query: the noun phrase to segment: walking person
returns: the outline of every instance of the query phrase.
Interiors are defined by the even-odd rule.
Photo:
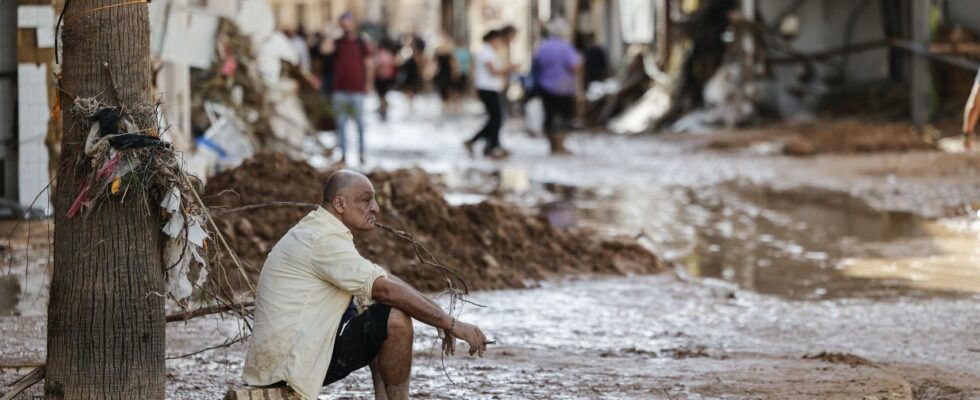
[[[454,63],[456,67],[453,79],[453,92],[454,100],[457,108],[461,100],[469,91],[469,81],[472,69],[472,57],[469,49],[464,45],[462,41],[457,39],[454,43],[455,46],[452,52]]]
[[[464,142],[464,146],[470,155],[473,156],[473,147],[481,138],[485,143],[483,154],[489,158],[500,159],[507,158],[507,153],[500,147],[500,131],[503,119],[503,102],[501,98],[501,93],[504,88],[504,79],[512,72],[512,67],[504,67],[496,52],[504,45],[504,37],[500,31],[493,30],[484,35],[483,40],[484,44],[477,56],[474,75],[474,85],[477,90],[479,99],[483,104],[487,113],[487,121],[481,130],[471,139]]]
[[[336,41],[332,30],[328,28],[322,38],[318,45],[320,61],[320,66],[318,70],[321,84],[320,88],[320,92],[323,98],[329,99],[333,91],[333,83],[335,60]]]
[[[584,63],[584,87],[587,91],[591,82],[600,82],[606,79],[608,70],[608,63],[605,51],[596,41],[594,33],[589,33],[585,38]]]
[[[397,65],[394,54],[396,46],[393,40],[385,35],[379,42],[375,57],[375,64],[376,68],[375,77],[375,88],[380,101],[379,110],[382,121],[387,121],[388,102],[386,96],[394,84],[397,71]]]
[[[564,144],[567,133],[571,126],[575,108],[575,96],[578,76],[582,68],[582,60],[576,49],[567,39],[569,31],[568,24],[563,20],[557,19],[548,24],[548,36],[540,45],[534,57],[534,62],[537,68],[537,80],[536,85],[543,102],[545,112],[544,129],[549,141],[550,148],[552,155],[569,154]]]
[[[435,48],[435,52],[434,56],[436,65],[436,73],[433,79],[433,84],[436,88],[442,101],[443,111],[448,111],[451,105],[451,93],[453,82],[453,58],[452,54],[453,46],[448,34],[443,33],[440,42]]]
[[[403,40],[403,45],[398,55],[401,61],[399,67],[398,75],[399,86],[401,90],[407,97],[410,111],[414,108],[414,99],[417,94],[421,92],[423,81],[422,73],[424,66],[424,59],[423,55],[425,42],[413,34],[406,36]]]
[[[343,37],[336,41],[334,55],[333,82],[332,86],[333,110],[335,117],[338,144],[342,153],[340,162],[345,163],[347,152],[346,124],[349,120],[354,122],[357,130],[359,146],[359,160],[363,164],[365,151],[364,134],[363,105],[364,97],[374,79],[373,59],[370,50],[364,40],[358,37],[356,30],[356,25],[352,13],[346,12],[340,16],[339,23],[344,32]]]

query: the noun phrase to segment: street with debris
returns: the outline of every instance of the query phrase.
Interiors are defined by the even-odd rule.
[[[89,0],[0,1],[0,380],[0,399],[71,399],[732,399],[980,400],[980,156],[974,135],[980,116],[980,26],[969,0],[898,2],[892,7],[841,0],[241,0],[237,2]]]

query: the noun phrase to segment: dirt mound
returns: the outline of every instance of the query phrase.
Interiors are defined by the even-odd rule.
[[[524,288],[541,279],[570,274],[606,274],[651,273],[664,270],[663,263],[654,255],[629,239],[604,239],[591,232],[555,229],[542,218],[526,215],[512,206],[493,201],[456,207],[449,205],[423,170],[376,171],[370,175],[377,191],[382,213],[379,222],[409,232],[443,263],[460,275],[472,289]],[[322,182],[330,172],[318,172],[304,162],[277,155],[260,155],[237,168],[215,176],[207,184],[208,203],[216,209],[272,202],[299,202],[320,203]],[[265,207],[221,216],[219,225],[233,247],[253,266],[260,268],[268,251],[288,229],[310,211],[306,207]],[[364,257],[384,266],[403,279],[424,290],[442,290],[446,286],[440,273],[420,265],[410,244],[377,229],[354,240]]]

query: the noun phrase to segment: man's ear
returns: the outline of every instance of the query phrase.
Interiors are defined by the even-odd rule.
[[[332,205],[335,210],[342,215],[345,211],[345,203],[342,196],[335,196],[332,201]]]

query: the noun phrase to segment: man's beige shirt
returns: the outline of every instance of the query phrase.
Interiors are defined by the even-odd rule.
[[[331,358],[336,334],[341,318],[353,296],[361,307],[370,304],[373,284],[377,278],[387,276],[385,270],[362,257],[355,248],[351,232],[335,217],[323,208],[318,208],[306,216],[283,237],[271,251],[262,269],[257,287],[253,334],[245,364],[244,377],[248,385],[263,386],[285,381],[304,398],[315,398],[322,387]]]

